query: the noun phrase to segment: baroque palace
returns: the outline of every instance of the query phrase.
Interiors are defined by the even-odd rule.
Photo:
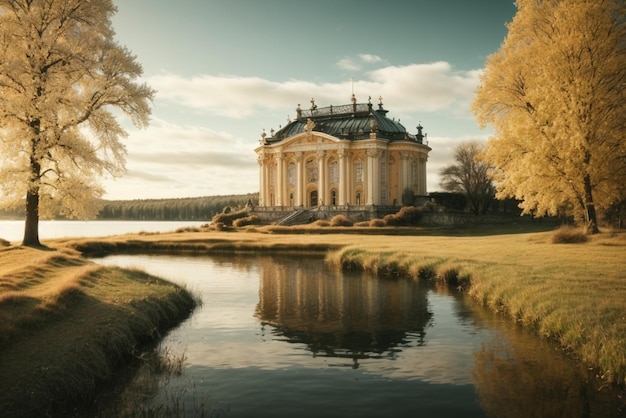
[[[311,108],[303,111],[298,104],[296,119],[277,131],[272,130],[269,136],[264,132],[259,146],[256,150],[259,166],[259,205],[253,211],[266,219],[280,220],[283,216],[297,217],[293,212],[307,213],[299,218],[328,218],[341,212],[354,220],[362,220],[396,212],[402,204],[403,194],[419,197],[427,195],[426,184],[426,164],[430,150],[422,126],[418,125],[416,134],[408,133],[399,120],[389,119],[381,97],[376,109],[369,98],[368,103],[358,103],[353,93],[351,104],[319,108],[311,99]]]

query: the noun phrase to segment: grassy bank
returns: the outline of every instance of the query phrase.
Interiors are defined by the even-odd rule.
[[[626,256],[626,234],[605,233],[592,237],[586,243],[568,244],[553,244],[554,231],[527,232],[518,226],[475,229],[405,229],[402,235],[393,227],[386,236],[381,229],[374,229],[375,235],[345,233],[349,228],[324,228],[324,234],[315,234],[311,228],[291,229],[285,234],[275,228],[248,229],[244,232],[207,232],[118,237],[100,241],[89,240],[73,242],[74,247],[87,252],[110,247],[111,252],[128,248],[137,253],[143,247],[151,251],[171,251],[177,248],[197,253],[244,251],[253,253],[315,250],[328,253],[328,260],[348,268],[368,270],[378,274],[403,275],[419,279],[441,280],[460,287],[476,302],[508,316],[544,337],[555,340],[565,349],[596,370],[602,380],[626,384]]]
[[[159,337],[161,333],[189,315],[195,304],[193,297],[185,290],[172,284],[138,271],[98,266],[90,262],[71,249],[47,250],[18,247],[0,249],[0,410],[3,416],[46,416],[53,413],[71,416],[73,406],[86,402],[94,393],[99,384],[106,379],[143,344]]]

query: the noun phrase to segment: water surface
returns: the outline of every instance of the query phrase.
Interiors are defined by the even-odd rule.
[[[182,404],[188,416],[198,416],[202,402],[213,416],[248,417],[376,417],[399,416],[441,417],[603,417],[618,416],[619,401],[614,395],[588,385],[586,371],[550,344],[520,329],[507,321],[465,301],[462,296],[439,291],[417,282],[401,278],[380,278],[361,273],[343,273],[327,265],[319,258],[298,257],[214,257],[120,256],[101,258],[100,263],[139,267],[159,276],[184,284],[202,297],[203,305],[184,323],[164,339],[167,349],[187,356],[183,375],[154,381],[137,394],[156,404],[171,402]]]
[[[136,233],[145,232],[149,233],[162,232],[170,232],[182,227],[188,227],[199,226],[208,222],[190,221],[104,221],[97,220],[89,221],[67,220],[42,220],[39,224],[39,236],[41,240],[71,237],[100,237],[112,235],[120,235],[130,233]],[[0,220],[0,238],[13,242],[21,241],[23,237],[25,221],[21,220]]]

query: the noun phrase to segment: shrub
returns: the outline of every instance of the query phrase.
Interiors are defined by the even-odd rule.
[[[175,233],[194,232],[199,232],[201,231],[200,228],[196,227],[189,226],[187,227],[181,227],[176,229],[175,232]]]
[[[236,227],[241,227],[249,225],[257,225],[261,223],[261,219],[256,215],[252,215],[243,218],[239,218],[234,221],[233,224]]]
[[[417,225],[421,217],[422,213],[421,209],[413,206],[405,206],[400,209],[400,211],[395,214],[386,215],[383,219],[386,225],[391,226],[410,226]]]
[[[330,226],[330,222],[327,220],[319,219],[313,222],[314,227],[315,226],[320,227],[326,227]]]
[[[374,218],[369,221],[369,226],[372,227],[382,227],[386,226],[386,224],[384,220],[378,218]]]
[[[551,242],[555,244],[580,243],[584,243],[588,241],[588,237],[582,229],[575,228],[567,226],[563,226],[555,231],[551,238]]]
[[[228,213],[225,209],[222,213],[216,215],[211,219],[213,224],[221,223],[225,226],[232,226],[234,221],[238,219],[248,217],[248,212],[244,209],[239,211],[235,212],[229,210]]]
[[[334,216],[330,221],[330,226],[341,226],[348,227],[353,225],[353,223],[347,216],[341,214]]]
[[[12,244],[8,241],[4,239],[0,238],[0,247],[7,247],[11,245]]]

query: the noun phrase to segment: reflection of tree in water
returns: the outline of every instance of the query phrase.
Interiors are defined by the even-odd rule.
[[[337,274],[319,259],[302,259],[298,260],[263,262],[256,315],[264,324],[273,326],[273,334],[286,337],[288,342],[305,344],[314,356],[352,359],[352,367],[358,367],[358,360],[370,358],[394,358],[402,346],[423,344],[425,329],[432,315],[428,310],[426,289],[413,281],[401,279],[381,279],[363,274]]]
[[[619,412],[623,400],[617,390],[599,389],[593,381],[593,376],[584,366],[577,364],[560,351],[555,349],[554,345],[522,330],[514,324],[498,326],[493,338],[474,354],[475,364],[471,376],[476,387],[481,407],[492,416],[507,418],[544,417],[626,417],[626,411]],[[475,309],[472,315],[476,320],[476,326],[487,323],[493,328],[493,315],[480,309]]]

